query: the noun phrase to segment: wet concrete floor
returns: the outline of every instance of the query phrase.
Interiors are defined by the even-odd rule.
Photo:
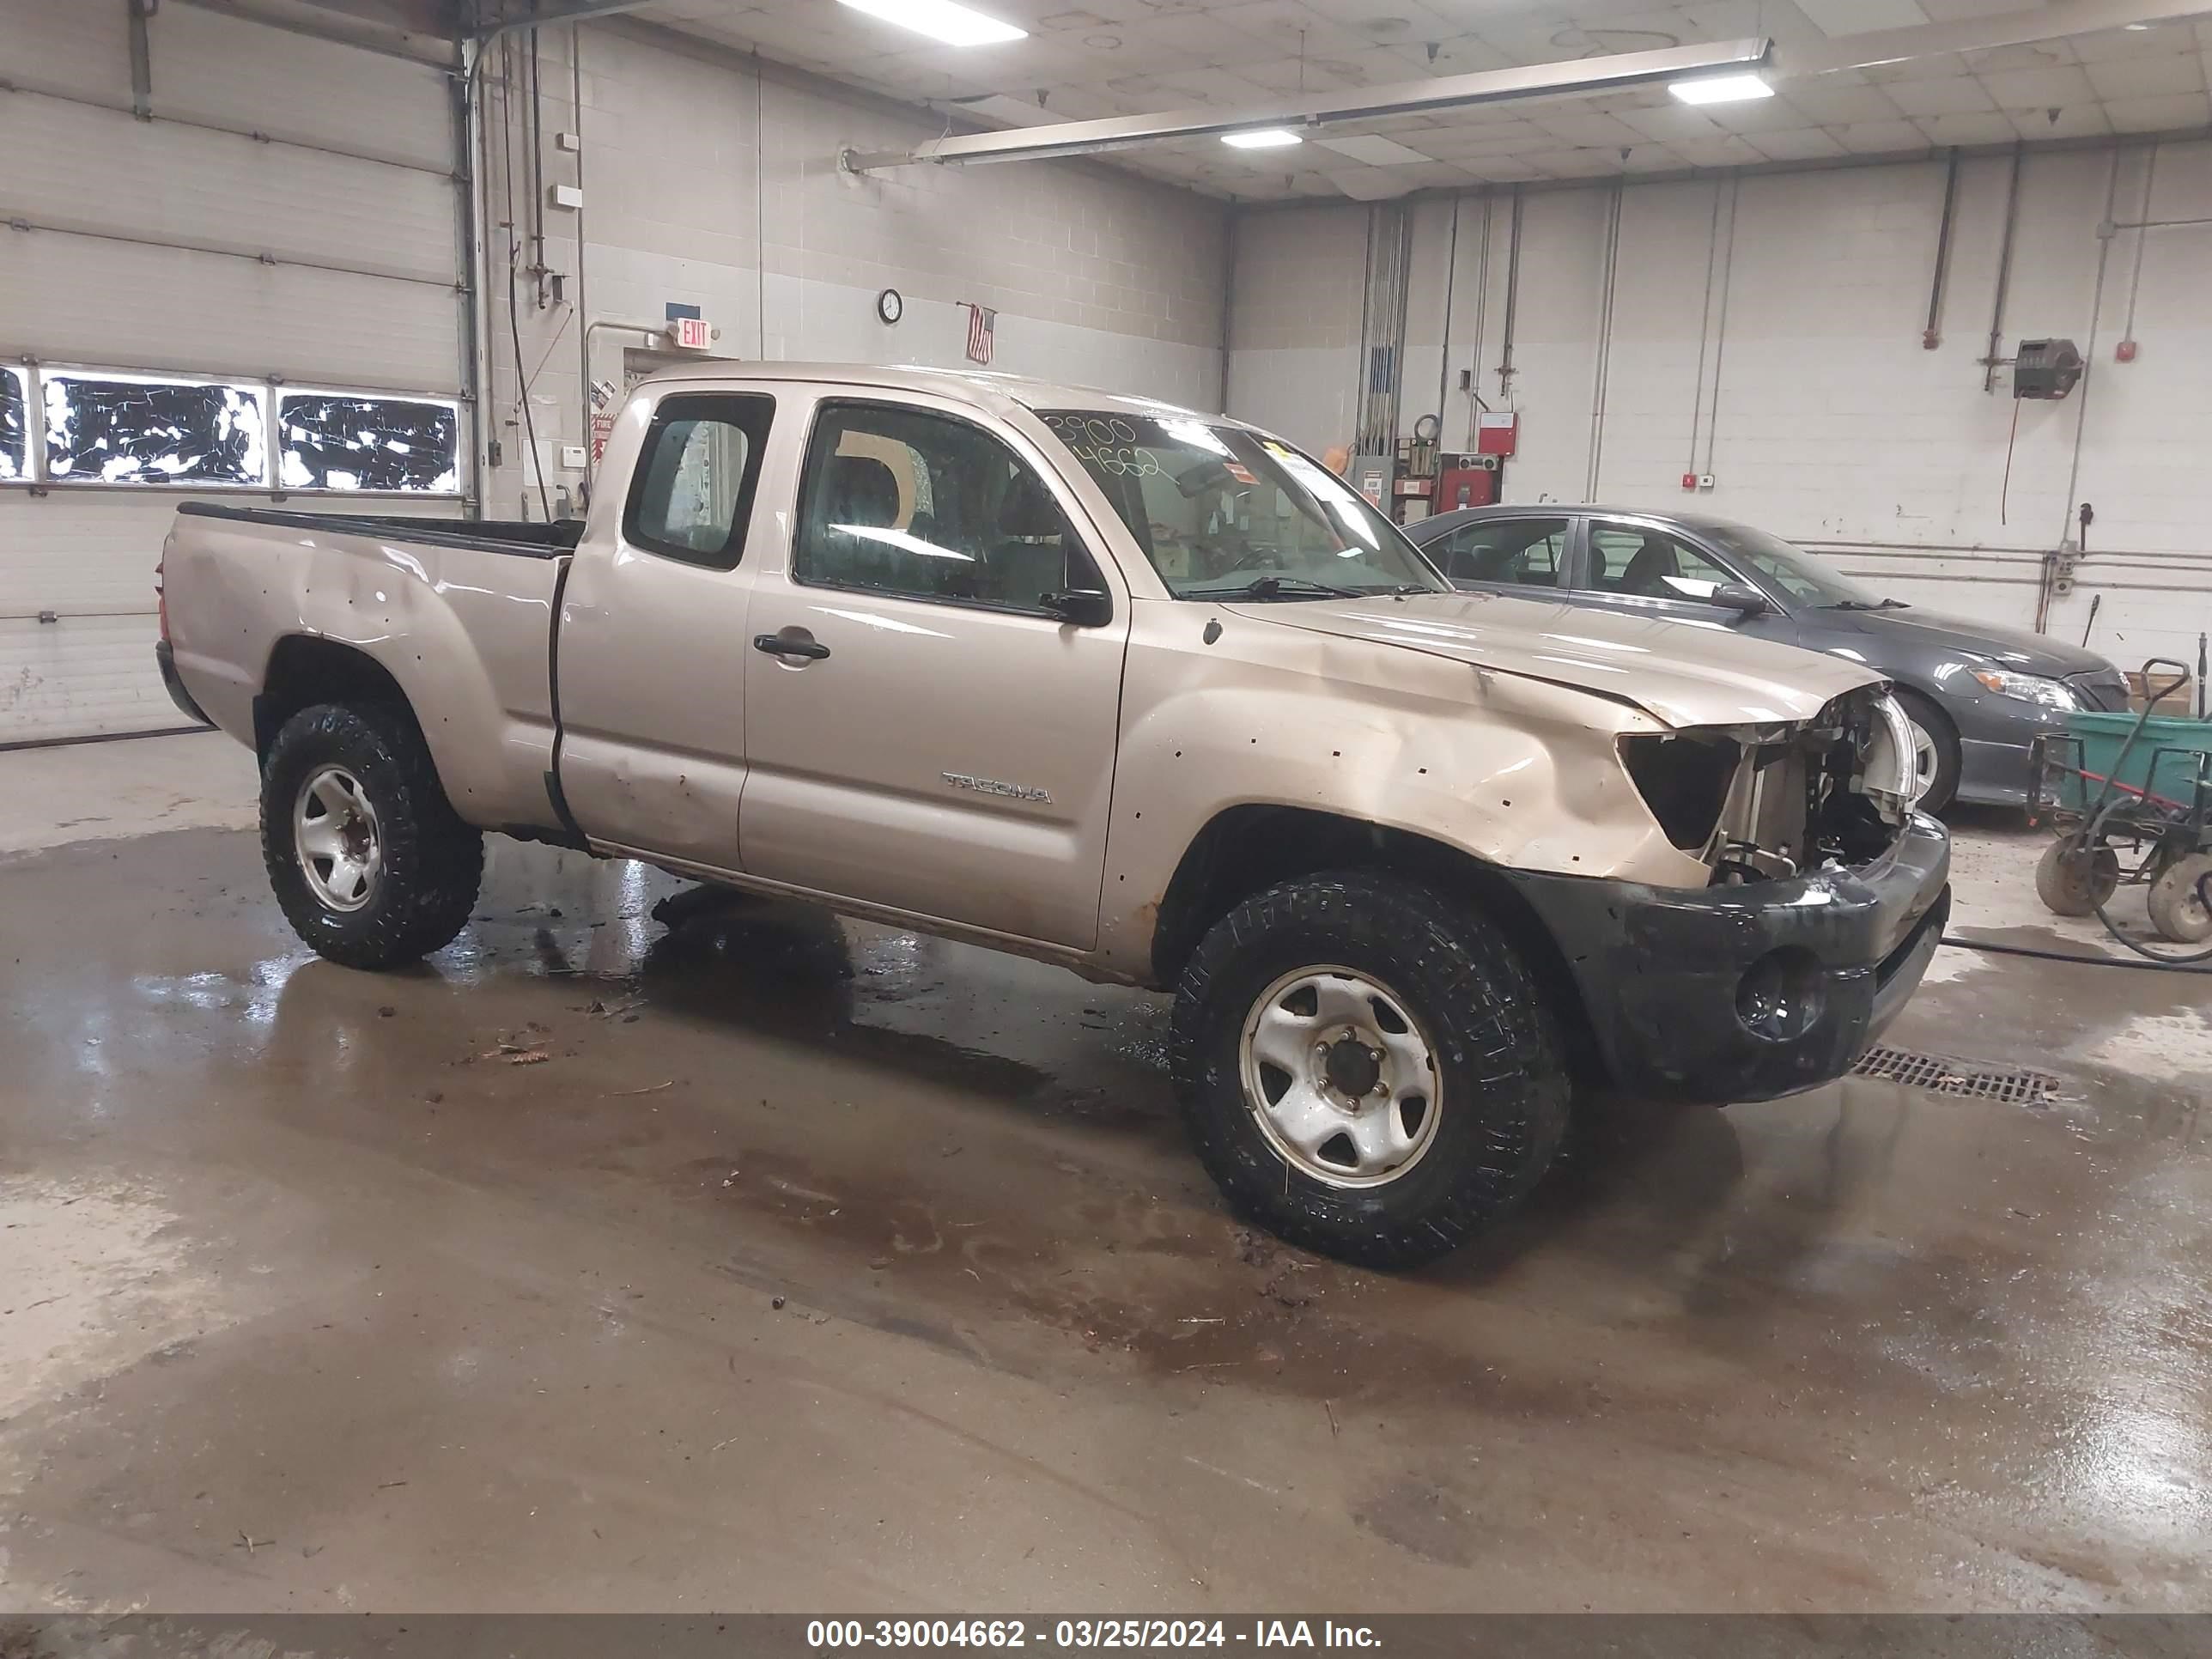
[[[1165,1005],[1040,967],[776,903],[694,904],[672,928],[650,915],[679,884],[639,867],[495,841],[477,924],[428,966],[371,977],[318,962],[283,927],[248,832],[205,829],[63,848],[0,862],[0,1608],[205,1611],[465,1608],[1773,1609],[2212,1607],[2212,1158],[2200,1114],[2212,1054],[2144,1066],[2113,1043],[2156,1021],[2201,1030],[2199,984],[1977,958],[1923,992],[1892,1041],[2056,1069],[2073,1097],[2034,1109],[1853,1081],[1786,1103],[1667,1115],[1625,1106],[1501,1235],[1439,1268],[1396,1279],[1334,1267],[1239,1230],[1182,1146],[1161,1066]]]

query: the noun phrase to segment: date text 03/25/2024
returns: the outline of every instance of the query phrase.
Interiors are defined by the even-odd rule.
[[[1233,1644],[1255,1648],[1378,1649],[1382,1644],[1370,1626],[1329,1620],[1261,1619],[1244,1625],[1220,1620],[1094,1619],[1020,1620],[1017,1619],[826,1620],[808,1621],[805,1641],[811,1649],[866,1648],[937,1649],[962,1647],[1077,1649],[1226,1648]]]

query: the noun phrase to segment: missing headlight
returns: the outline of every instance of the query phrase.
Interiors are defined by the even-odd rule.
[[[1695,733],[1626,736],[1619,742],[1625,768],[1672,845],[1682,850],[1702,853],[1711,842],[1741,756],[1741,745],[1730,737]]]

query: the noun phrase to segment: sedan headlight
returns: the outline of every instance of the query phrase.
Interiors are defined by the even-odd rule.
[[[2074,710],[2082,707],[2072,688],[2059,680],[1999,669],[1974,669],[1971,676],[1987,691],[2057,710]]]

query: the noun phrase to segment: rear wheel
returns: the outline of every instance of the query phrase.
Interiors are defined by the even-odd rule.
[[[1251,897],[1214,927],[1200,945],[1179,986],[1174,1022],[1174,1071],[1185,1118],[1202,1161],[1237,1212],[1294,1243],[1349,1261],[1380,1267],[1408,1267],[1447,1254],[1513,1207],[1549,1166],[1567,1123],[1570,1082],[1556,1031],[1528,971],[1508,941],[1461,899],[1388,875],[1346,872],[1299,879]]]
[[[264,863],[279,903],[299,936],[320,955],[352,968],[380,969],[410,963],[449,943],[466,923],[480,886],[483,837],[453,811],[419,731],[404,709],[323,704],[305,709],[284,724],[271,744],[262,770],[261,824]]]
[[[1954,726],[1931,700],[1918,693],[1899,687],[1894,695],[1911,728],[1917,793],[1913,805],[1923,811],[1937,812],[1950,805],[1956,793],[1960,769],[1960,749]]]

